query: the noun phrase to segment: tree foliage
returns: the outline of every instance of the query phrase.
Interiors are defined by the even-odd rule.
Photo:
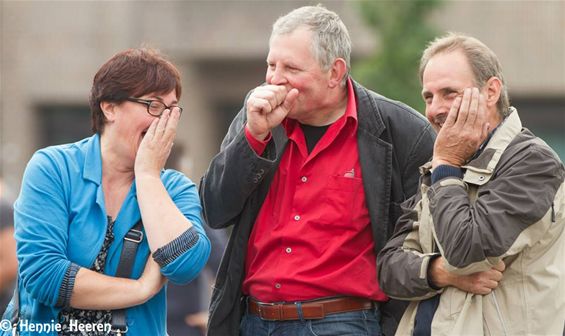
[[[431,12],[440,5],[441,0],[420,0],[380,1],[371,0],[358,3],[363,18],[375,32],[374,36],[377,40],[377,52],[367,59],[357,62],[353,68],[354,77],[364,85],[390,98],[403,102],[424,113],[424,104],[420,95],[421,87],[418,75],[419,62],[421,54],[428,42],[437,36],[437,32],[426,20]]]

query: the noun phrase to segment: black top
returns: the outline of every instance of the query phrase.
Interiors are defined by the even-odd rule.
[[[307,146],[308,153],[311,153],[313,149],[317,143],[323,136],[329,127],[331,125],[321,126],[313,126],[302,124],[300,125],[303,131]]]

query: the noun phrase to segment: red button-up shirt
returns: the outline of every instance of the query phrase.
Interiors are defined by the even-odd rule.
[[[283,124],[289,140],[267,196],[258,215],[249,240],[245,267],[246,275],[243,285],[243,293],[264,302],[296,301],[341,295],[364,297],[380,301],[388,299],[379,288],[376,273],[376,260],[368,210],[366,206],[357,143],[357,112],[352,83],[348,81],[348,102],[345,114],[330,126],[311,152],[308,153],[305,138],[299,123],[292,119],[284,119]],[[246,136],[252,148],[258,153],[262,153],[267,143],[258,141],[246,131]]]

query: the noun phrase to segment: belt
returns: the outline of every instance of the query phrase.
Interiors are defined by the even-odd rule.
[[[370,309],[374,307],[374,302],[368,299],[352,297],[340,297],[292,303],[265,303],[259,302],[250,297],[248,299],[248,309],[249,313],[259,316],[262,320],[276,321],[293,320],[297,320],[301,319],[299,313],[299,306],[301,307],[303,319],[322,319],[327,315],[348,312]]]

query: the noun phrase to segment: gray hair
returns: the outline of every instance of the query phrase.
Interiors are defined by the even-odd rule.
[[[342,58],[346,61],[347,71],[342,81],[342,85],[346,82],[350,69],[351,40],[347,28],[336,13],[325,8],[319,4],[316,6],[306,6],[298,8],[279,18],[273,25],[270,41],[271,42],[274,36],[282,35],[291,33],[301,27],[305,27],[313,33],[312,50],[313,54],[319,62],[320,66],[324,71],[328,71],[336,58]]]
[[[429,43],[422,56],[420,62],[419,75],[421,82],[423,78],[423,73],[430,59],[437,54],[451,52],[457,50],[461,50],[466,57],[473,72],[475,84],[481,89],[491,77],[496,77],[500,80],[502,84],[500,97],[497,103],[497,110],[503,119],[510,114],[507,87],[502,72],[502,68],[496,54],[483,43],[475,38],[457,33],[450,32],[446,35],[438,38]]]

